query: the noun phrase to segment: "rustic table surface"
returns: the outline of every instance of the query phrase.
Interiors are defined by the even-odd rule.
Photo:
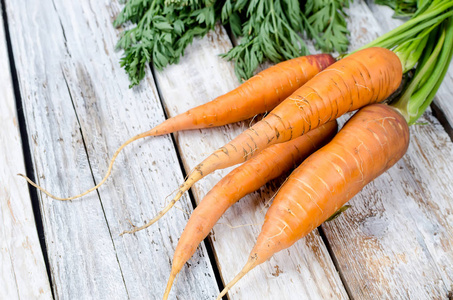
[[[180,63],[159,71],[148,68],[145,81],[137,88],[129,89],[127,77],[118,62],[123,53],[114,51],[120,32],[111,25],[122,6],[115,0],[96,1],[84,0],[1,0],[0,32],[0,299],[159,299],[162,295],[170,270],[173,251],[195,203],[230,169],[215,173],[200,182],[156,225],[132,235],[118,235],[133,224],[142,224],[160,210],[191,168],[204,157],[246,128],[249,122],[204,130],[196,130],[138,141],[126,148],[119,157],[109,181],[96,192],[69,202],[56,201],[30,187],[16,174],[25,172],[42,186],[58,195],[67,196],[77,194],[99,182],[106,171],[110,157],[123,141],[160,123],[166,117],[175,115],[233,89],[238,83],[231,64],[218,57],[233,45],[223,27],[192,43]],[[352,208],[255,269],[231,290],[228,299],[452,299],[453,289],[453,145],[451,137],[453,120],[453,69],[451,67],[432,107],[411,130],[411,144],[404,158],[350,201]],[[261,226],[268,202],[283,180],[277,180],[242,200],[225,214],[179,276],[171,294],[171,299],[213,299],[226,281],[230,281],[244,264]],[[352,49],[359,47],[401,22],[391,19],[391,10],[356,0],[349,9]]]

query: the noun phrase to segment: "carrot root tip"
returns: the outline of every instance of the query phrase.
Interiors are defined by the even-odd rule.
[[[119,236],[123,236],[125,234],[132,234],[140,230],[137,226],[132,223],[131,220],[127,219],[128,223],[132,226],[133,229],[129,230],[125,230],[121,233],[120,234]]]
[[[177,194],[170,202],[165,208],[158,212],[156,216],[143,226],[136,226],[129,220],[128,220],[131,225],[133,229],[124,231],[119,235],[121,236],[125,234],[132,234],[134,233],[142,230],[149,227],[155,223],[159,220],[174,206],[177,201],[179,201],[185,190],[180,189]]]
[[[249,257],[249,259],[243,268],[224,288],[217,297],[216,300],[221,300],[223,296],[225,296],[228,291],[243,277],[258,264],[258,258],[255,253],[255,255]]]
[[[167,300],[169,296],[172,286],[177,274],[176,274],[172,272],[169,277],[165,291],[163,296],[163,300]]]

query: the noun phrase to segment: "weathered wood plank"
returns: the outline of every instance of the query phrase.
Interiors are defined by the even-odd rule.
[[[53,3],[48,1],[32,1],[26,2],[8,1],[7,6],[11,32],[11,37],[16,64],[36,175],[39,184],[60,195],[74,194],[93,185],[80,129],[61,67],[71,58],[67,51],[64,31]],[[59,202],[41,196],[41,207],[55,295],[59,298],[67,298],[76,296],[81,298],[90,296],[99,297],[106,294],[114,295],[118,298],[127,298],[127,292],[124,284],[112,285],[111,282],[122,282],[122,276],[107,225],[98,199],[91,197],[91,201],[75,201],[71,203]],[[36,12],[23,18],[30,11]]]
[[[451,201],[453,174],[453,143],[438,122],[428,111],[420,121],[427,125],[411,126],[411,142],[408,152],[398,164],[373,182],[349,202],[353,207],[337,219],[322,226],[325,232],[341,273],[353,298],[360,299],[445,299],[452,288],[453,270],[453,205]],[[363,3],[356,0],[349,11],[351,17],[350,28],[363,36],[361,40],[352,39],[353,43],[352,48],[356,48],[375,38],[381,31],[377,22]]]
[[[93,185],[93,178],[99,182],[107,168],[110,157],[119,145],[130,137],[155,125],[165,119],[151,75],[140,89],[128,90],[128,79],[118,63],[121,54],[114,51],[119,32],[110,24],[119,10],[118,2],[44,0],[40,1],[7,1],[13,48],[15,56],[36,173],[40,184],[56,194],[64,196],[77,194]],[[122,237],[118,234],[129,227],[127,218],[135,222],[156,213],[164,204],[165,199],[183,178],[172,141],[168,136],[138,142],[126,149],[117,162],[110,180],[98,192],[71,202],[59,202],[41,195],[41,204],[55,295],[59,298],[157,299],[161,297],[170,268],[170,254],[187,218],[185,213],[175,210],[162,222],[150,230]],[[179,278],[177,292],[187,299],[210,299],[219,291],[203,245],[196,254],[196,263]],[[191,211],[190,203],[185,203],[182,210]]]
[[[239,284],[229,293],[230,299],[344,299],[348,298],[326,248],[318,232],[314,231],[305,239],[300,241],[293,247],[278,254],[268,262],[256,268]],[[168,67],[162,72],[156,72],[155,76],[169,116],[173,116],[197,105],[207,102],[237,86],[238,82],[234,74],[232,65],[217,56],[232,47],[230,41],[222,27],[218,27],[216,32],[211,33],[201,40],[197,40],[189,47],[178,65]],[[265,205],[278,189],[278,182],[273,183],[246,197],[227,211],[214,228],[211,235],[221,275],[224,281],[230,281],[242,267],[246,260],[260,230],[266,210]],[[188,172],[206,156],[233,138],[249,126],[249,121],[217,128],[180,132],[175,135],[182,159]],[[229,168],[210,175],[194,186],[193,192],[197,202],[225,175],[233,168]]]
[[[1,226],[0,235],[0,299],[51,299],[52,295],[41,248],[38,238],[30,197],[27,184],[16,175],[18,172],[25,173],[25,167],[16,111],[16,107],[11,78],[3,21],[0,6],[0,123],[2,127],[0,131],[0,222]]]

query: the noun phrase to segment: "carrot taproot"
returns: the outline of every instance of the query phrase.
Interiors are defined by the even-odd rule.
[[[328,218],[367,184],[395,164],[406,152],[409,142],[409,132],[408,125],[405,119],[396,109],[384,104],[374,104],[365,107],[358,111],[329,143],[306,159],[289,177],[280,189],[266,215],[261,232],[245,266],[233,280],[227,284],[217,299],[221,298],[234,284],[253,268],[267,260],[275,253],[290,246],[313,230]]]
[[[332,139],[337,131],[337,122],[334,120],[302,136],[287,142],[271,146],[265,149],[258,155],[232,171],[216,184],[203,199],[193,212],[181,236],[174,253],[171,272],[163,299],[167,299],[174,280],[184,265],[195,252],[199,244],[208,234],[225,211],[244,196],[258,189],[269,181],[289,171],[294,167],[298,165],[308,156]],[[145,225],[126,232],[132,233],[150,226]]]
[[[215,151],[192,170],[185,181],[179,188],[170,203],[153,218],[149,223],[155,223],[169,210],[194,183],[216,170],[226,168],[245,161],[252,157],[268,146],[278,143],[285,142],[297,137],[348,112],[352,111],[369,104],[383,101],[399,87],[402,79],[402,65],[396,54],[384,48],[375,47],[358,51],[336,62],[323,70],[281,103],[262,120],[243,132],[229,143]]]
[[[139,134],[124,142],[116,151],[111,159],[105,176],[97,185],[78,195],[64,198],[55,196],[36,184],[23,174],[17,174],[23,177],[33,186],[43,192],[48,196],[57,200],[72,200],[83,196],[99,188],[110,176],[115,160],[124,147],[137,140],[151,136],[158,136],[184,130],[216,127],[252,118],[256,115],[270,111],[306,82],[328,66],[334,63],[335,59],[330,54],[319,54],[300,57],[282,62],[262,71],[242,84],[237,88],[207,103],[191,109],[186,112],[166,120],[148,131]]]

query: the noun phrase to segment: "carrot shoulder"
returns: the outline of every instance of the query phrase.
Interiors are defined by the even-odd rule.
[[[266,215],[262,230],[243,270],[224,289],[218,299],[228,291],[231,287],[235,283],[253,268],[267,260],[275,253],[290,246],[322,223],[357,193],[367,184],[395,164],[406,152],[409,142],[409,132],[407,122],[399,112],[389,106],[381,104],[374,104],[363,108],[356,113],[339,132],[332,141],[305,160],[290,176],[280,189]]]
[[[155,221],[168,211],[193,184],[205,176],[216,170],[225,168],[245,161],[252,157],[268,146],[278,143],[285,142],[297,137],[329,121],[337,118],[347,112],[352,111],[369,104],[383,101],[399,87],[402,79],[402,66],[398,57],[391,51],[384,48],[366,48],[338,61],[319,73],[280,104],[262,120],[246,130],[229,143],[217,150],[195,167],[186,180],[180,187],[175,196],[168,206],[156,216]]]
[[[290,170],[301,163],[304,159],[331,139],[337,131],[337,124],[334,120],[312,131],[305,135],[288,142],[275,145],[265,149],[258,155],[232,171],[216,184],[204,198],[193,212],[182,234],[175,250],[170,277],[164,295],[164,300],[168,297],[173,281],[184,265],[195,252],[199,244],[208,234],[225,211],[244,196],[258,189],[269,181]],[[146,228],[145,226],[136,228],[128,233]]]
[[[33,186],[39,189],[50,197],[59,200],[72,200],[83,196],[99,188],[107,179],[111,173],[114,162],[123,148],[136,140],[151,136],[158,136],[184,130],[220,126],[248,119],[271,110],[298,88],[304,84],[323,69],[336,61],[330,54],[318,54],[295,58],[278,64],[264,70],[245,82],[237,88],[209,102],[166,120],[148,131],[138,134],[122,144],[113,155],[106,174],[102,180],[94,187],[78,195],[65,198],[55,196],[37,185],[24,175],[18,174],[23,177]]]

